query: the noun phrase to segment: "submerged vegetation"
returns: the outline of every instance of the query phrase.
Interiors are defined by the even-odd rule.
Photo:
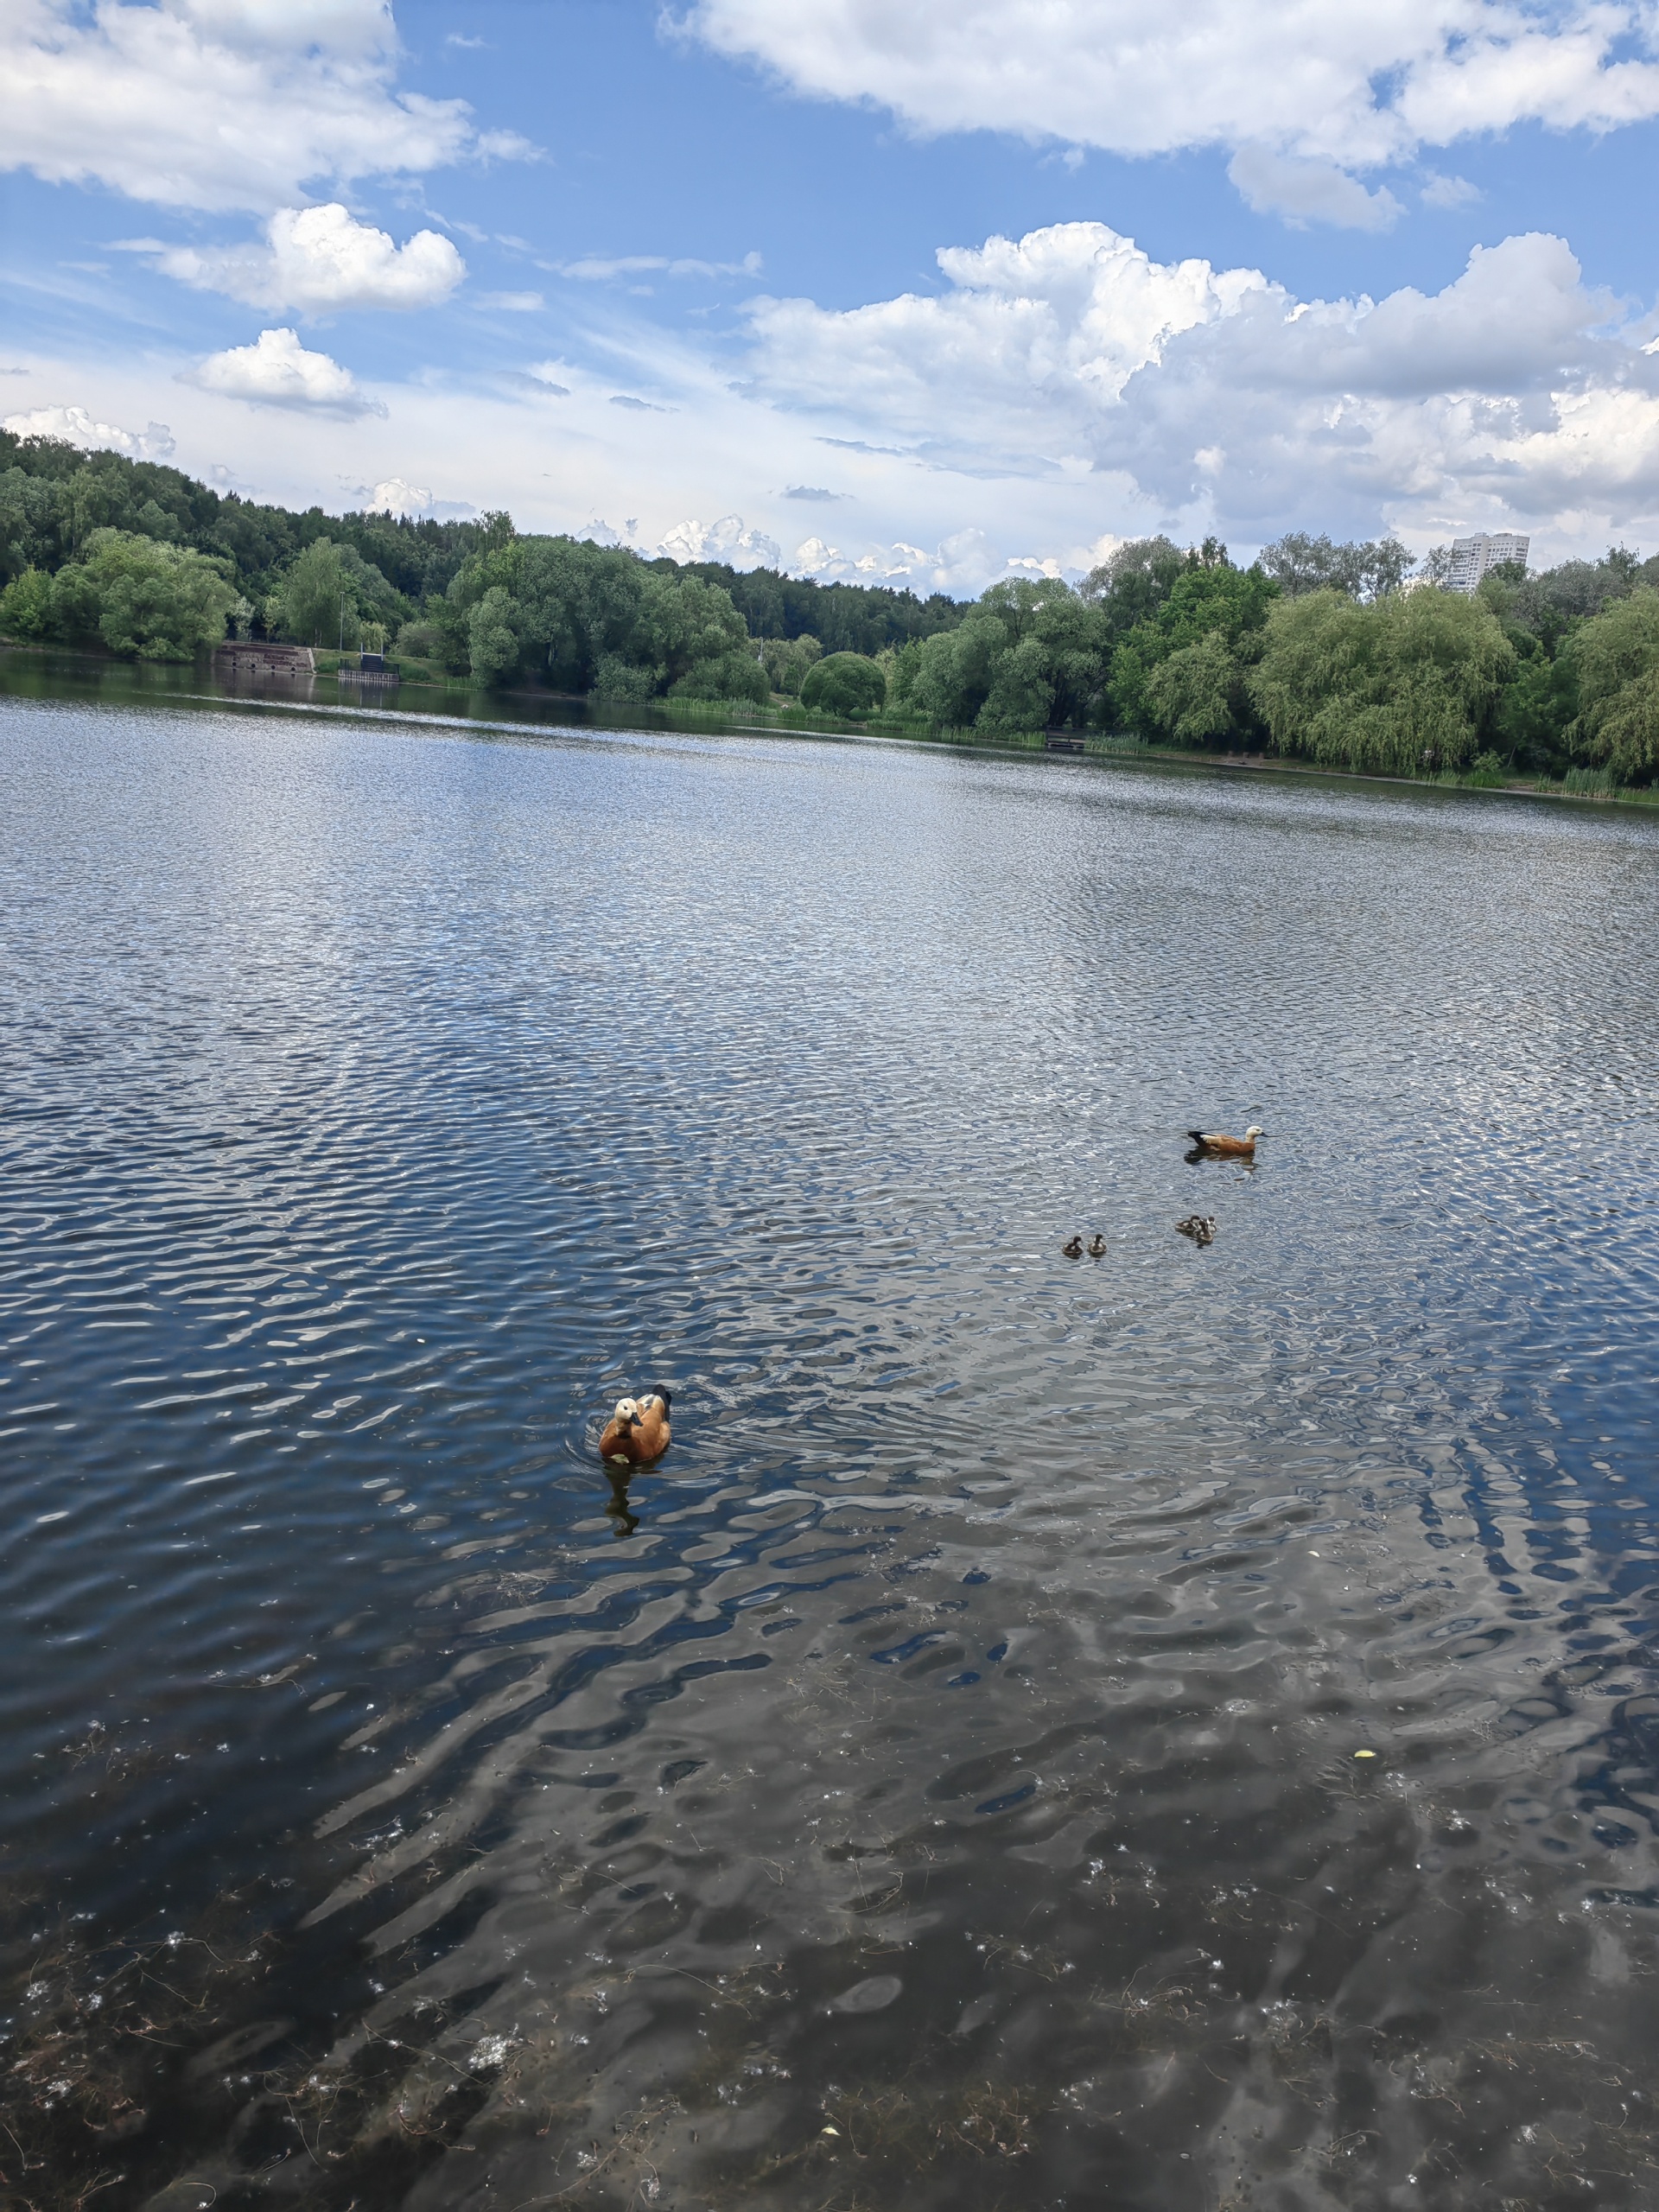
[[[1444,548],[1418,567],[1395,539],[1351,544],[1292,532],[1241,568],[1215,538],[1184,551],[1166,537],[1128,542],[1077,585],[1058,578],[999,582],[974,602],[659,558],[565,537],[520,535],[505,512],[444,522],[292,512],[223,494],[161,465],[0,432],[0,637],[92,646],[132,659],[187,660],[228,636],[269,637],[339,651],[391,639],[393,662],[409,675],[785,720],[858,722],[951,740],[1035,744],[1044,730],[1071,729],[1091,751],[1166,747],[1287,756],[1332,769],[1492,785],[1521,779],[1585,796],[1640,795],[1659,773],[1659,563],[1620,550],[1535,575],[1500,568],[1470,597],[1446,590]]]

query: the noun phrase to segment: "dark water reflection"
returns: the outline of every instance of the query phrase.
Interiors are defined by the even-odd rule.
[[[456,741],[379,724],[12,699],[0,709],[4,855],[5,1991],[0,2171],[19,2203],[57,2206],[588,2207],[1527,2207],[1659,2202],[1651,2069],[1659,1950],[1653,1173],[1659,826],[1515,804],[726,737]],[[676,1444],[661,1467],[612,1483],[592,1450],[610,1401],[660,1380],[674,1389]],[[1263,1123],[1257,1167],[1185,1162],[1185,1129]],[[1107,1257],[1067,1262],[1061,1241],[1100,1229]]]
[[[114,708],[166,703],[233,702],[252,713],[297,714],[320,719],[362,718],[464,726],[494,732],[554,727],[621,730],[629,733],[731,728],[731,716],[709,702],[655,702],[626,703],[531,690],[503,691],[475,687],[462,680],[397,682],[363,678],[353,668],[285,676],[267,670],[250,671],[209,655],[191,664],[134,663],[56,649],[44,652],[0,646],[0,696],[22,699],[71,700]],[[741,728],[790,721],[852,734],[859,726],[795,710],[738,707]]]

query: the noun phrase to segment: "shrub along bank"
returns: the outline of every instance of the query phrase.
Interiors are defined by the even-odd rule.
[[[1279,753],[1357,772],[1594,778],[1598,788],[1651,782],[1659,770],[1659,558],[1643,563],[1623,549],[1539,574],[1498,569],[1469,598],[1443,588],[1448,556],[1438,550],[1417,570],[1396,541],[1344,544],[1293,533],[1242,568],[1214,538],[1185,550],[1162,537],[1128,543],[1081,582],[1011,579],[972,602],[660,559],[565,537],[518,534],[505,513],[448,523],[282,510],[220,493],[160,465],[0,434],[0,636],[93,645],[129,657],[185,659],[231,632],[348,649],[384,632],[404,662],[481,684],[544,687],[632,702],[798,703],[803,711],[1004,741],[1054,727],[1156,744]]]

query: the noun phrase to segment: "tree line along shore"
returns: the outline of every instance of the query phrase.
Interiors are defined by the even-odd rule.
[[[1077,585],[1046,577],[999,582],[975,601],[671,561],[564,537],[520,535],[504,512],[460,522],[290,511],[221,493],[166,466],[0,431],[0,639],[93,649],[142,660],[188,660],[230,637],[270,637],[324,648],[382,649],[405,676],[696,707],[785,708],[886,728],[1007,742],[1061,728],[1091,741],[1280,756],[1334,770],[1495,785],[1524,779],[1600,795],[1647,795],[1659,770],[1659,563],[1621,549],[1531,575],[1517,566],[1493,569],[1472,595],[1448,590],[1444,549],[1417,565],[1395,540],[1346,544],[1293,532],[1240,568],[1216,539],[1183,550],[1162,536],[1127,543]]]

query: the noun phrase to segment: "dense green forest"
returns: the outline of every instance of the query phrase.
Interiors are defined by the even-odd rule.
[[[1281,539],[1243,569],[1213,540],[1184,552],[1165,537],[1128,543],[1074,589],[1058,582],[998,583],[966,610],[957,626],[894,653],[887,702],[931,722],[995,733],[1058,725],[1131,732],[1161,744],[1282,753],[1357,772],[1473,775],[1496,783],[1518,772],[1643,785],[1659,770],[1659,557],[1643,563],[1623,549],[1531,575],[1516,567],[1494,569],[1472,596],[1444,589],[1445,549],[1429,556],[1418,579],[1397,542],[1342,545],[1299,534]]]
[[[520,535],[504,512],[461,523],[291,512],[219,493],[168,467],[0,432],[0,634],[12,640],[99,646],[124,657],[185,659],[232,634],[353,649],[385,641],[402,666],[491,685],[541,686],[622,700],[790,701],[827,715],[997,737],[1061,727],[1201,748],[1273,752],[1371,773],[1568,776],[1580,788],[1651,783],[1659,769],[1659,563],[1620,550],[1536,574],[1500,568],[1471,596],[1445,589],[1446,549],[1415,564],[1395,540],[1344,544],[1297,532],[1242,569],[1214,539],[1185,550],[1163,537],[1128,543],[1081,582],[1015,580],[995,584],[974,602],[656,558],[562,537]]]
[[[0,629],[8,639],[92,645],[146,658],[184,658],[232,633],[356,649],[367,632],[385,635],[402,654],[485,680],[539,682],[583,690],[614,683],[624,698],[688,688],[706,696],[729,677],[737,696],[752,696],[769,669],[791,693],[819,655],[874,656],[957,622],[961,602],[882,588],[816,582],[710,563],[685,565],[563,538],[519,537],[505,513],[470,522],[400,519],[385,514],[298,513],[220,493],[168,467],[0,431]],[[733,646],[741,649],[742,671],[726,667]]]

